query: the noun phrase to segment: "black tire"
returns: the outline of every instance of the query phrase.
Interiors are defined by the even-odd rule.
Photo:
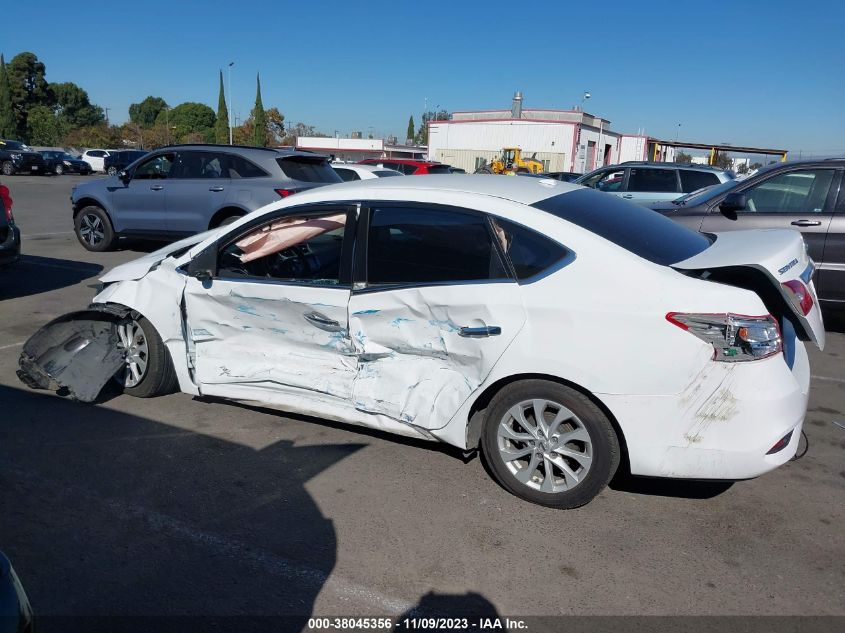
[[[114,166],[110,166],[107,171],[107,173],[109,176],[113,176],[117,174],[117,170]]]
[[[125,386],[121,378],[122,371],[115,378],[123,388],[123,393],[140,398],[149,398],[173,392],[177,387],[178,383],[173,365],[168,351],[154,327],[145,317],[140,316],[136,319],[129,317],[122,325],[129,324],[139,326],[146,343],[146,370],[140,380],[132,386]]]
[[[605,488],[617,469],[620,459],[620,445],[613,426],[603,411],[585,395],[569,387],[547,380],[531,379],[508,384],[494,397],[487,409],[481,436],[482,453],[490,471],[500,485],[513,494],[527,501],[554,508],[575,508],[590,502]],[[578,481],[565,490],[545,492],[537,488],[545,485],[545,467],[550,463],[542,458],[543,451],[549,451],[555,460],[562,460],[569,466],[583,464],[554,452],[568,447],[578,449],[578,441],[558,445],[555,437],[546,441],[510,443],[508,439],[499,439],[500,425],[510,418],[509,413],[515,407],[532,400],[546,400],[551,406],[543,414],[547,422],[554,414],[553,404],[561,405],[575,415],[559,427],[567,429],[557,437],[562,437],[574,429],[586,431],[589,437],[588,445],[581,445],[579,454],[590,455],[590,462]],[[515,453],[524,449],[532,452],[523,460],[508,460],[520,475],[528,471],[536,453],[538,458],[529,483],[522,483],[509,468],[500,451],[500,441]],[[562,471],[553,466],[552,482],[568,482]],[[543,479],[535,480],[542,473]]]
[[[4,176],[9,176],[14,175],[16,171],[14,165],[11,161],[6,161],[2,163],[2,168],[0,168]]]
[[[491,169],[489,168],[479,168],[473,173],[478,174],[491,174],[493,173]]]
[[[57,164],[54,169],[54,173],[58,176],[60,176],[64,174],[64,166],[60,164]]]
[[[94,252],[103,252],[111,249],[115,241],[114,231],[108,215],[102,208],[92,205],[84,208],[77,214],[74,220],[75,233],[81,245],[88,250]],[[92,226],[95,230],[94,238],[90,237]],[[94,221],[95,217],[99,222],[99,224]]]

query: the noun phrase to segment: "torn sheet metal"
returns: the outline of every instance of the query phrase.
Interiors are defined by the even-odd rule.
[[[190,278],[185,293],[188,321],[187,328],[195,350],[195,375],[203,394],[230,397],[231,389],[226,385],[251,384],[267,392],[289,387],[322,393],[349,400],[357,365],[357,355],[347,328],[348,289],[303,287],[255,282],[216,280],[206,287]]]
[[[108,380],[124,366],[124,352],[118,348],[117,317],[106,312],[90,310],[67,314],[44,326],[25,343],[19,362],[18,376],[28,387],[39,389],[66,388],[72,398],[84,402],[94,401]]]
[[[435,429],[445,426],[461,405],[482,383],[524,323],[525,316],[518,285],[514,283],[499,283],[411,288],[353,295],[350,301],[350,332],[360,361],[352,392],[353,405],[360,411],[382,415],[424,429]],[[477,338],[462,336],[461,328],[501,327],[500,335]]]

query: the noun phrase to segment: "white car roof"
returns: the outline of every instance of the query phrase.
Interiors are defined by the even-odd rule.
[[[370,179],[320,187],[300,193],[288,200],[295,204],[357,198],[364,199],[373,198],[377,199],[382,195],[389,194],[388,198],[398,193],[427,192],[432,191],[471,194],[495,197],[530,205],[547,198],[583,188],[579,185],[546,178],[525,178],[496,175],[462,175],[419,175],[402,178],[388,178]]]
[[[349,170],[361,173],[362,172],[370,173],[388,171],[403,175],[402,173],[395,170],[377,165],[367,164],[341,163],[331,163],[332,167],[335,168],[349,169]]]

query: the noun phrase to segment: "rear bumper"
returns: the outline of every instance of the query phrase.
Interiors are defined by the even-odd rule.
[[[744,363],[727,363],[709,362],[682,393],[672,396],[639,396],[599,395],[616,417],[626,438],[632,474],[659,477],[733,480],[753,478],[772,470],[791,459],[796,453],[806,412],[810,378],[809,362],[803,344],[796,341],[795,358],[791,370],[781,354],[766,360]],[[776,452],[767,454],[778,441],[791,432],[788,444]]]
[[[16,225],[12,224],[0,230],[0,268],[4,268],[14,263],[19,259],[21,246],[20,230]],[[5,229],[5,235],[2,234]]]

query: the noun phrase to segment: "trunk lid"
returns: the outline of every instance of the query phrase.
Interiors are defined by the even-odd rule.
[[[775,288],[809,339],[815,342],[821,350],[825,346],[825,331],[818,299],[813,280],[814,264],[807,252],[803,238],[798,231],[773,229],[736,231],[712,234],[715,239],[711,246],[697,255],[672,265],[675,269],[687,271],[717,271],[730,268],[749,268],[762,272]],[[795,303],[791,291],[782,284],[799,280],[807,289],[812,299],[812,306],[806,315]]]

